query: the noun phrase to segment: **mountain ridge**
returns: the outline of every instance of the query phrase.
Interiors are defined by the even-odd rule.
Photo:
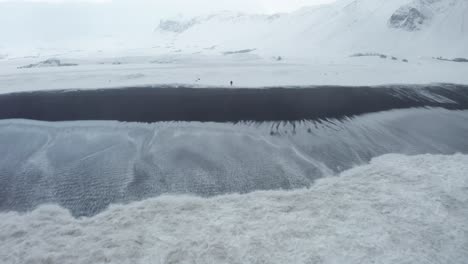
[[[174,34],[172,40],[175,46],[181,46],[187,43],[209,46],[217,45],[228,50],[255,48],[262,54],[281,54],[301,56],[324,54],[352,54],[358,52],[379,52],[405,56],[431,56],[468,57],[468,1],[460,0],[397,0],[393,1],[375,0],[342,0],[328,5],[304,8],[292,13],[271,15],[250,15],[238,13],[224,13],[198,17],[183,21],[171,20],[163,20],[156,29],[157,34]]]

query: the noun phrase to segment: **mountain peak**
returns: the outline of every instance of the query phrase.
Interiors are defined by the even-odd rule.
[[[404,30],[409,31],[417,31],[422,29],[425,25],[430,23],[432,19],[435,15],[443,13],[446,11],[450,11],[460,0],[415,0],[407,4],[402,6],[396,10],[390,18],[388,23],[390,27]]]
[[[182,18],[168,19],[161,20],[159,25],[156,30],[164,32],[181,33],[186,31],[198,24],[201,24],[209,22],[224,23],[228,22],[232,23],[250,21],[273,21],[280,18],[283,15],[279,14],[268,15],[254,14],[248,14],[237,12],[223,11],[223,12],[206,15],[202,16],[198,16],[187,20]]]

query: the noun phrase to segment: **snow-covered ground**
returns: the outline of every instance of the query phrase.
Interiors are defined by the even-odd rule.
[[[200,87],[213,86],[229,86],[229,81],[233,80],[236,87],[255,87],[301,85],[344,85],[349,86],[364,85],[448,83],[468,84],[468,63],[463,63],[440,61],[428,58],[408,58],[410,62],[395,61],[390,58],[370,57],[321,58],[315,60],[291,59],[286,58],[282,61],[237,55],[226,58],[226,56],[176,55],[157,55],[153,56],[104,58],[100,59],[78,59],[63,57],[61,63],[79,64],[77,66],[24,68],[17,68],[44,61],[49,57],[34,59],[5,60],[0,62],[0,93],[24,91],[56,89],[76,89],[118,87],[127,87],[145,85],[176,84],[192,85]]]
[[[446,263],[463,264],[468,257],[468,177],[468,156],[459,154],[450,156],[432,155],[408,156],[392,154],[373,159],[369,164],[346,171],[337,177],[322,179],[308,190],[258,192],[245,195],[229,195],[206,199],[186,196],[166,196],[125,205],[114,205],[105,212],[90,218],[73,218],[68,211],[55,205],[45,205],[31,212],[21,214],[13,212],[0,214],[0,263],[223,263]]]

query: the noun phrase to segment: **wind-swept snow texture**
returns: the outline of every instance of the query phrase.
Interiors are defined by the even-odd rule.
[[[31,212],[25,213],[10,212],[0,214],[0,263],[48,263],[52,264],[107,263],[149,264],[166,263],[318,263],[380,263],[384,264],[403,263],[431,264],[438,263],[464,264],[468,258],[468,156],[459,154],[450,156],[433,155],[408,156],[392,154],[373,159],[369,164],[346,171],[335,177],[318,180],[314,186],[307,190],[258,192],[242,195],[227,195],[206,199],[187,196],[166,196],[124,205],[114,205],[99,215],[88,218],[74,218],[67,210],[55,205],[44,205]]]
[[[166,194],[194,194],[206,197],[230,193],[246,193],[259,190],[293,189],[311,186],[316,179],[333,175],[357,165],[366,163],[374,157],[389,153],[416,154],[441,154],[468,153],[468,111],[460,111],[432,108],[398,110],[375,113],[352,118],[294,122],[241,123],[237,124],[221,123],[173,122],[148,124],[109,122],[71,122],[51,123],[16,120],[0,120],[0,211],[28,211],[44,204],[54,203],[69,209],[74,216],[91,216],[103,211],[112,203],[126,203]]]

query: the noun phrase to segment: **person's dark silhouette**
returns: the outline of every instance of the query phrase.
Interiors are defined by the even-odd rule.
[[[230,86],[233,86],[233,81],[230,81]]]

